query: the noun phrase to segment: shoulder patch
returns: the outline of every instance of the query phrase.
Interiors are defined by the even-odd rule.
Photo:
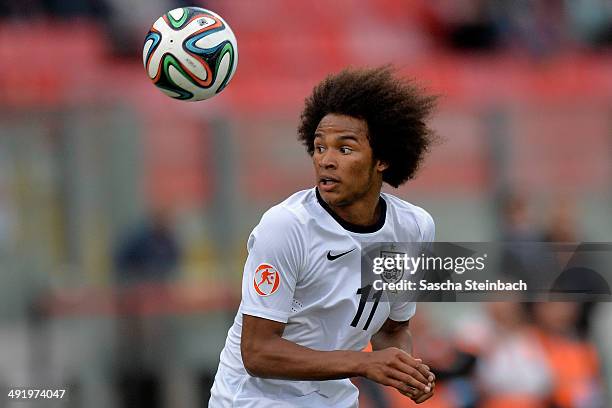
[[[277,291],[280,285],[280,275],[276,268],[269,264],[263,264],[259,265],[256,270],[254,275],[253,282],[253,287],[256,293],[260,296],[267,296],[271,295]]]

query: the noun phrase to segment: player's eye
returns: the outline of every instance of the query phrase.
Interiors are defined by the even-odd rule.
[[[321,145],[315,145],[315,151],[318,153],[323,153],[325,149],[325,147]]]
[[[339,149],[342,154],[349,154],[353,152],[353,149],[349,147],[344,146]]]

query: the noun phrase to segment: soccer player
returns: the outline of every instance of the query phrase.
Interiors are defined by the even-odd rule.
[[[371,286],[361,287],[360,244],[370,242],[429,242],[434,240],[434,221],[425,210],[381,191],[383,181],[395,188],[413,177],[432,141],[432,133],[425,123],[435,104],[435,97],[425,95],[413,84],[397,77],[391,68],[351,69],[330,76],[315,87],[302,112],[298,134],[314,164],[316,187],[296,193],[267,211],[248,239],[248,257],[244,268],[241,304],[223,350],[211,394],[210,407],[357,407],[358,391],[348,378],[360,376],[395,388],[418,403],[432,397],[436,378],[421,360],[412,356],[409,320],[415,312],[414,302],[372,302]],[[363,352],[369,341],[373,352]]]

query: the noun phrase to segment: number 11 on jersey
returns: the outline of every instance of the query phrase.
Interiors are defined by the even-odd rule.
[[[361,295],[357,312],[353,320],[350,325],[356,327],[363,313],[367,301],[370,293],[372,289],[372,285],[370,284],[358,289],[356,293],[359,295]],[[367,330],[375,313],[382,295],[382,290],[374,292],[372,296],[374,303],[372,306],[370,313],[362,330]]]

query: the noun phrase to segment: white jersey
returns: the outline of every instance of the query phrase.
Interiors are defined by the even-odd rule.
[[[245,370],[241,357],[240,345],[243,314],[286,323],[283,338],[309,348],[322,351],[343,350],[362,350],[387,319],[407,322],[415,312],[415,303],[368,302],[360,308],[361,296],[368,296],[361,287],[361,270],[360,249],[363,242],[430,242],[434,240],[434,224],[430,215],[422,209],[389,194],[381,194],[383,214],[376,225],[366,228],[348,224],[335,216],[314,188],[298,192],[266,212],[248,239],[248,256],[244,269],[242,288],[242,301],[220,357],[219,367],[211,393],[210,407],[357,407],[358,391],[349,379],[318,381],[300,381],[267,379],[250,376]]]

